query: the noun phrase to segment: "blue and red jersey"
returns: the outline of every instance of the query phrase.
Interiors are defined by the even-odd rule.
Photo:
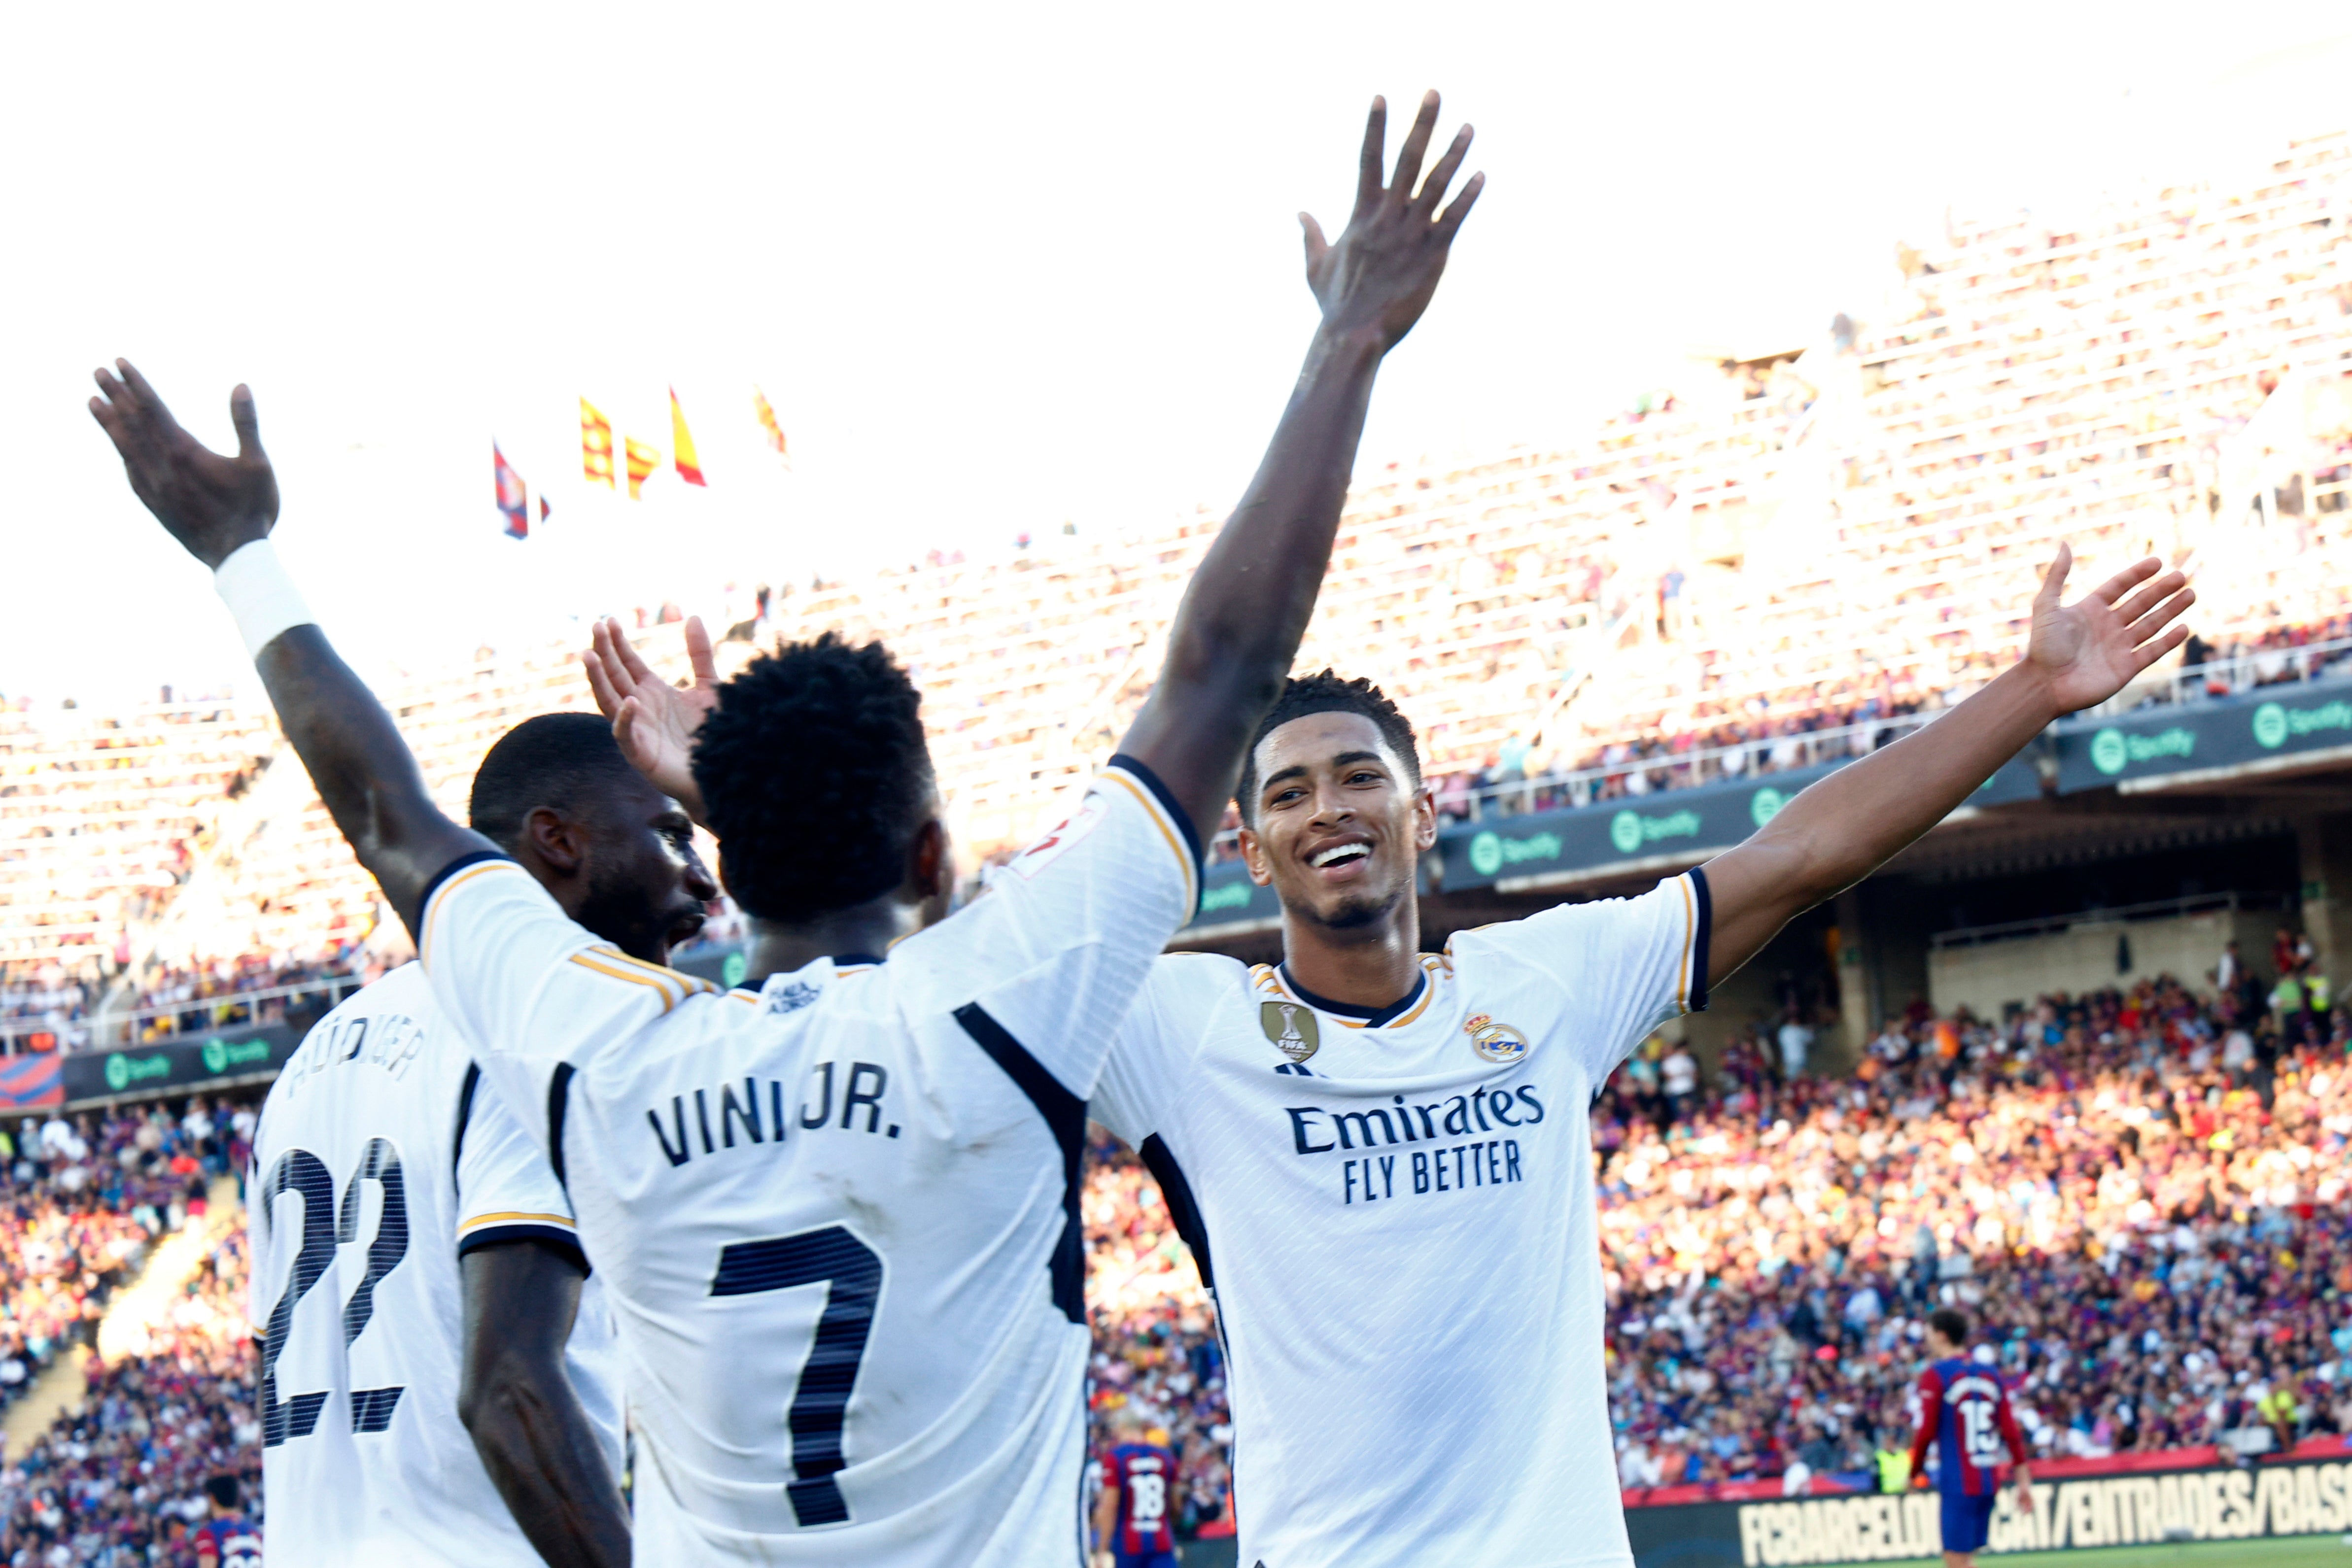
[[[1172,1530],[1178,1476],[1175,1457],[1165,1448],[1147,1444],[1123,1444],[1113,1448],[1105,1460],[1103,1485],[1118,1490],[1117,1511],[1107,1549],[1124,1556],[1174,1552],[1176,1543]]]
[[[191,1537],[199,1560],[208,1554],[217,1559],[218,1568],[262,1568],[262,1541],[260,1529],[239,1514],[211,1518],[196,1527]]]
[[[1929,1364],[1917,1385],[1922,1411],[1910,1455],[1912,1474],[1921,1474],[1929,1440],[1937,1442],[1938,1452],[1937,1487],[1947,1495],[1990,1496],[1997,1490],[1996,1470],[2005,1453],[2012,1462],[2022,1463],[2029,1457],[2006,1392],[1990,1368],[1957,1357]]]

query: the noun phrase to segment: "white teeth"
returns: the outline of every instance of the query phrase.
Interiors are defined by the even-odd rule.
[[[1318,870],[1347,860],[1366,857],[1369,853],[1368,848],[1360,842],[1336,846],[1319,852],[1311,858],[1310,864]]]

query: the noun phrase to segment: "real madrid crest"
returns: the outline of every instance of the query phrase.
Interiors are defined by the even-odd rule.
[[[1297,1002],[1270,999],[1261,1003],[1261,1023],[1265,1036],[1295,1064],[1303,1062],[1316,1053],[1319,1045],[1317,1017],[1309,1007]]]
[[[1465,1019],[1463,1027],[1477,1054],[1484,1060],[1499,1064],[1516,1063],[1526,1056],[1529,1047],[1526,1037],[1509,1025],[1497,1023],[1487,1014],[1476,1013]]]

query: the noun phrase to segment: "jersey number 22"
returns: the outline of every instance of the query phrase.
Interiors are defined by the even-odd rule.
[[[339,1245],[357,1240],[362,1184],[373,1179],[383,1188],[383,1207],[362,1279],[341,1313],[344,1356],[373,1319],[376,1287],[405,1256],[408,1228],[402,1163],[395,1145],[381,1137],[370,1139],[347,1185],[339,1216],[333,1178],[318,1157],[305,1149],[288,1150],[273,1166],[259,1192],[265,1218],[279,1195],[292,1190],[302,1198],[302,1242],[291,1263],[288,1285],[273,1308],[265,1329],[259,1382],[266,1448],[312,1434],[329,1394],[323,1390],[279,1399],[276,1370],[300,1301],[317,1284],[333,1260]],[[357,1434],[387,1429],[404,1386],[352,1390],[352,1430]]]

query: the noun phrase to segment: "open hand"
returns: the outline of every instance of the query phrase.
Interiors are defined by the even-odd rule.
[[[229,406],[240,445],[233,457],[212,452],[182,428],[140,372],[126,360],[116,361],[120,376],[102,368],[94,373],[101,395],[91,398],[89,408],[121,455],[132,490],[179,542],[208,568],[215,569],[241,546],[268,536],[277,518],[279,500],[273,470],[260,444],[252,395],[243,383],[233,390]]]
[[[2083,600],[2063,606],[2059,601],[2072,561],[2071,548],[2063,543],[2033,601],[2027,662],[2047,680],[2057,714],[2063,715],[2105,701],[2187,638],[2187,626],[2174,623],[2197,598],[2180,570],[2163,571],[2161,560],[2149,557],[2120,571]]]
[[[679,802],[693,821],[706,827],[700,794],[692,776],[690,763],[693,738],[718,699],[719,682],[710,638],[698,616],[685,622],[685,642],[694,679],[687,688],[669,685],[637,654],[616,621],[600,620],[593,630],[593,647],[582,657],[599,710],[614,723],[614,737],[625,758],[657,788]]]
[[[1465,124],[1416,193],[1414,189],[1439,111],[1439,94],[1427,92],[1399,154],[1392,183],[1384,179],[1385,101],[1374,99],[1363,143],[1356,205],[1338,242],[1328,243],[1314,217],[1302,212],[1308,282],[1323,308],[1325,328],[1339,331],[1372,329],[1385,352],[1409,332],[1427,306],[1442,276],[1454,236],[1484,188],[1484,173],[1474,174],[1450,205],[1438,209],[1473,140],[1473,129]]]

